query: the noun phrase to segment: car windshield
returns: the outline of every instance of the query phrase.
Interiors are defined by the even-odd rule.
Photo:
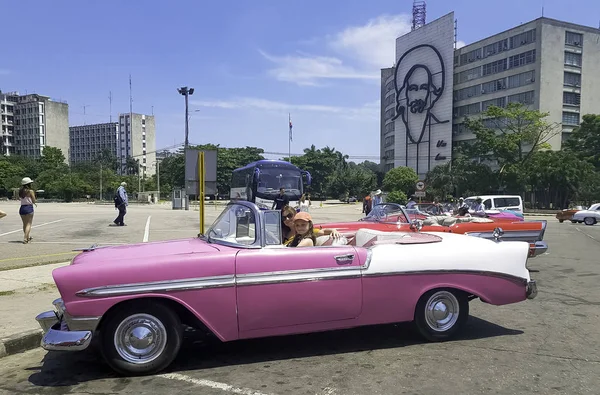
[[[253,210],[243,205],[237,204],[231,204],[224,210],[206,232],[206,235],[210,241],[222,241],[235,244],[244,245],[251,245],[255,243],[256,237],[256,219]]]
[[[368,215],[362,219],[363,221],[376,222],[399,222],[406,223],[410,222],[406,218],[401,206],[397,204],[392,203],[382,204],[375,205]]]

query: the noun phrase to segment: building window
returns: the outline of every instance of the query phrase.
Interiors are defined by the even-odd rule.
[[[385,133],[391,132],[395,131],[395,122],[392,122],[385,125]]]
[[[455,117],[459,117],[477,114],[481,112],[481,108],[480,103],[474,103],[474,104],[457,107],[454,110],[454,115]]]
[[[579,115],[578,113],[568,112],[563,112],[562,119],[562,123],[568,125],[578,125],[579,123]]]
[[[395,144],[395,136],[391,135],[393,136],[386,137],[384,141],[384,146],[387,147]]]
[[[389,82],[388,82],[385,87],[385,91],[386,93],[394,89],[394,80],[393,80]]]
[[[384,120],[387,120],[393,118],[395,114],[395,109],[393,108],[388,110],[387,110],[384,115]]]
[[[530,84],[535,81],[535,70],[534,70],[514,75],[508,77],[508,88],[514,88]]]
[[[483,74],[484,76],[502,72],[503,71],[507,69],[507,66],[506,59],[500,59],[502,60],[495,61],[484,65],[483,68]]]
[[[461,89],[454,92],[454,100],[457,101],[464,100],[472,97],[476,97],[480,95],[481,94],[481,90],[480,85],[476,85],[474,86],[473,86]]]
[[[564,75],[564,85],[571,86],[580,87],[581,85],[581,75],[576,73],[565,72]]]
[[[535,50],[531,50],[520,54],[509,57],[509,68],[513,68],[522,66],[528,64],[534,63],[535,62],[536,52]]]
[[[579,106],[580,104],[580,93],[568,92],[563,92],[563,104],[568,105],[574,105]]]
[[[456,83],[461,83],[478,78],[481,76],[481,67],[478,67],[467,70],[466,70],[457,74]]]
[[[384,159],[389,160],[394,160],[395,150],[391,149],[393,150],[386,150],[384,155]]]
[[[533,104],[534,102],[534,91],[527,91],[529,92],[525,92],[509,96],[508,98],[508,102],[511,103],[520,103],[526,105]]]
[[[388,164],[386,164],[384,169],[386,172],[394,168],[394,164],[392,163]]]
[[[570,45],[581,47],[583,43],[583,35],[581,34],[567,31],[565,37],[565,44]]]
[[[520,34],[518,34],[510,38],[510,48],[513,49],[518,48],[518,47],[532,43],[536,41],[536,30],[534,29]]]
[[[489,107],[494,106],[503,108],[506,104],[506,99],[505,97],[501,97],[499,98],[493,99],[482,102],[482,111],[486,111]]]
[[[509,49],[508,44],[508,39],[504,39],[492,44],[483,47],[483,57],[485,58],[507,50]]]
[[[582,66],[582,55],[577,53],[567,52],[565,52],[565,65],[580,67]]]
[[[460,64],[463,65],[469,63],[471,63],[479,59],[481,59],[481,48],[479,48],[474,50],[467,53],[463,54],[460,55]]]
[[[396,96],[397,95],[393,94],[384,99],[384,108],[394,103],[395,103],[396,97]],[[145,135],[145,132],[144,133]]]
[[[506,81],[504,78],[500,79],[481,84],[481,93],[483,94],[487,94],[495,92],[499,90],[506,89]]]

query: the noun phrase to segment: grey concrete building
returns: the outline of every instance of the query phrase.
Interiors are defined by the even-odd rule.
[[[380,123],[380,138],[381,142],[380,149],[380,155],[385,172],[394,167],[393,159],[395,155],[394,149],[395,141],[395,122],[392,121],[392,115],[395,114],[394,108],[395,104],[394,75],[394,68],[386,68],[381,70],[381,93],[380,100],[381,106]],[[389,116],[385,115],[387,110]]]
[[[96,159],[99,153],[105,150],[109,150],[115,157],[117,153],[117,140],[119,136],[119,125],[116,121],[112,123],[106,123],[78,126],[73,126],[69,128],[70,138],[70,163],[72,164],[80,162],[89,161]]]
[[[140,167],[140,174],[146,177],[153,175],[156,171],[156,144],[155,121],[154,116],[149,115],[124,113],[119,115],[119,131],[116,150],[118,159],[121,165],[122,172],[126,172],[126,161],[129,156],[139,161]]]
[[[37,158],[42,155],[44,147],[49,146],[60,148],[68,161],[69,152],[68,103],[54,100],[49,97],[36,94],[20,95],[16,92],[7,94],[1,94],[0,98],[2,113],[2,153],[7,155],[14,154]]]
[[[554,150],[560,149],[564,141],[578,124],[583,114],[598,113],[600,108],[600,29],[593,28],[542,17],[455,50],[452,63],[447,65],[453,76],[452,103],[452,114],[442,114],[452,119],[452,142],[474,140],[474,135],[463,126],[465,116],[475,116],[493,105],[503,107],[512,102],[520,102],[534,109],[549,113],[548,122],[556,124],[561,132],[548,141]],[[443,17],[401,37],[397,41],[407,36],[411,37],[410,45],[429,44],[431,40],[423,29],[430,25],[439,30]],[[383,121],[381,146],[383,151],[387,139],[401,129],[396,121],[394,133],[385,128],[386,110],[394,110],[382,100]],[[392,95],[394,78],[388,77],[382,84],[382,96]],[[387,168],[391,162],[382,154],[382,162]]]

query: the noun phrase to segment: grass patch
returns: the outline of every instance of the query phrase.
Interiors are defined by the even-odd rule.
[[[0,291],[0,296],[7,296],[15,294],[15,291],[13,290],[9,290],[11,291]]]

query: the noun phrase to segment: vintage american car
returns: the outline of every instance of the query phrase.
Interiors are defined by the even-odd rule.
[[[576,212],[572,217],[571,221],[574,223],[584,223],[587,225],[593,225],[600,221],[600,203],[596,203],[591,206],[586,210],[581,210]]]
[[[500,226],[504,232],[503,239],[507,241],[527,241],[530,245],[530,256],[534,257],[544,253],[548,250],[548,245],[543,239],[548,221],[524,221],[519,218],[494,215],[488,218],[470,217],[450,217],[446,216],[432,217],[417,217],[414,211],[395,203],[383,203],[375,206],[368,215],[356,222],[330,223],[317,224],[317,228],[335,228],[341,232],[354,231],[361,228],[365,228],[383,231],[415,231],[415,220],[420,223],[423,231],[431,232],[457,233],[489,239],[493,239],[494,229]]]
[[[502,242],[500,229],[496,230],[495,241],[447,233],[401,232],[380,232],[368,229],[357,229],[348,244],[287,249],[282,244],[280,211],[261,210],[251,202],[231,202],[204,235],[189,239],[97,248],[92,246],[73,259],[72,264],[53,270],[53,276],[61,297],[53,302],[55,310],[39,314],[36,318],[44,332],[42,347],[47,350],[79,351],[87,348],[94,338],[107,363],[119,373],[129,375],[150,374],[166,368],[175,358],[182,344],[183,324],[205,330],[225,342],[243,339],[333,330],[368,325],[412,321],[420,334],[430,341],[446,341],[459,331],[469,316],[469,301],[476,298],[491,305],[506,305],[534,298],[538,290],[526,267],[529,247],[527,243]]]

